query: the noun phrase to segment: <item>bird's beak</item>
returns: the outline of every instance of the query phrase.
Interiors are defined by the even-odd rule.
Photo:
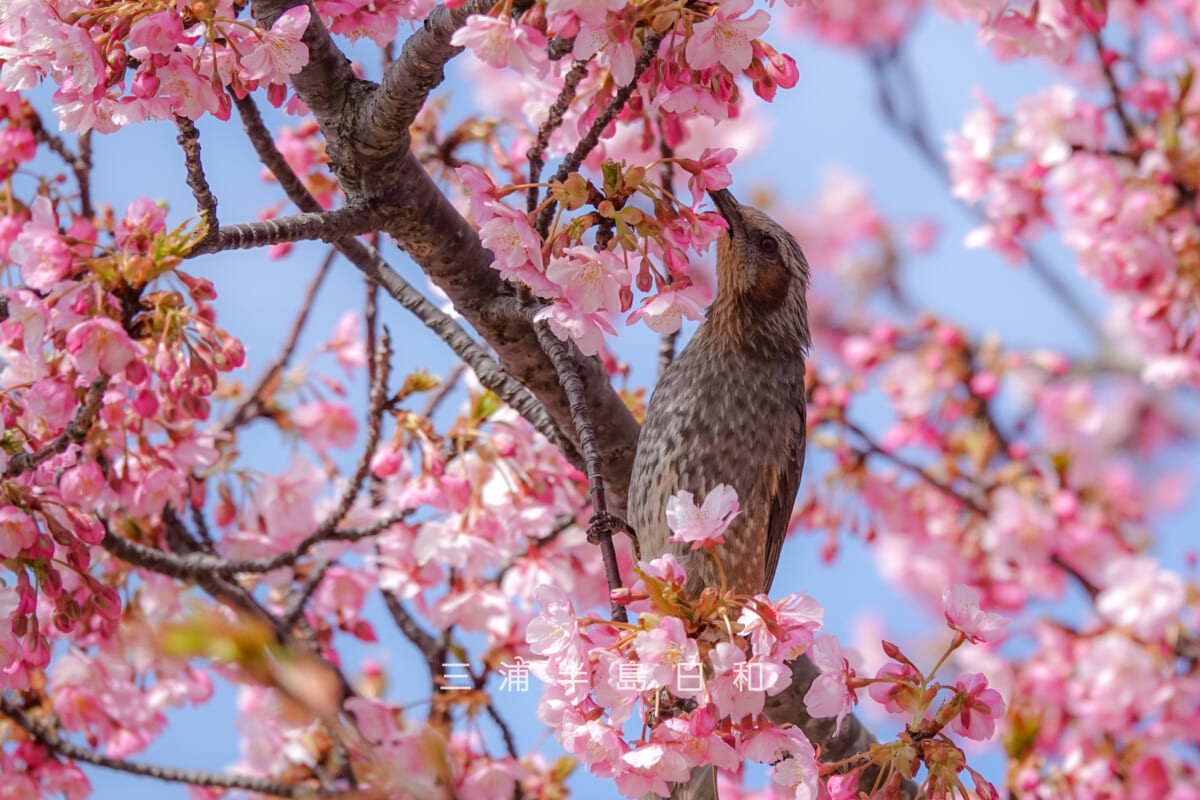
[[[719,211],[729,225],[729,232],[731,236],[735,236],[742,231],[742,223],[739,204],[731,193],[726,188],[715,191],[708,191],[709,195]]]

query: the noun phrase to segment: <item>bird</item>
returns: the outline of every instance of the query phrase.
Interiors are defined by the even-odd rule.
[[[717,291],[706,317],[682,352],[664,370],[649,402],[636,449],[628,499],[628,515],[643,561],[673,553],[687,572],[685,592],[694,599],[707,587],[743,595],[765,594],[771,588],[802,473],[806,446],[805,360],[812,346],[807,309],[809,265],[798,243],[787,230],[761,210],[740,204],[726,188],[708,193],[729,227],[717,242]],[[720,566],[705,549],[692,550],[689,543],[671,542],[666,513],[668,501],[679,491],[690,491],[698,502],[720,483],[735,489],[741,509],[715,549]],[[710,765],[693,768],[689,783],[671,785],[672,800],[716,800],[716,770]]]
[[[812,345],[807,313],[808,263],[794,237],[783,226],[758,209],[738,203],[728,189],[708,192],[729,227],[717,242],[717,291],[706,317],[682,352],[664,370],[649,402],[635,452],[627,514],[644,561],[673,552],[688,573],[686,589],[693,598],[705,587],[721,588],[720,570],[706,550],[690,550],[690,544],[669,542],[666,505],[675,492],[689,491],[699,500],[720,483],[737,491],[740,509],[715,552],[723,565],[727,590],[752,596],[770,591],[803,470],[806,441],[805,361]]]

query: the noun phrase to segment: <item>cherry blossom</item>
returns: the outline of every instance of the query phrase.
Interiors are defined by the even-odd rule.
[[[731,72],[739,72],[749,67],[752,59],[751,40],[765,32],[769,23],[769,15],[765,11],[757,10],[746,19],[737,19],[751,8],[751,0],[726,0],[720,4],[713,16],[695,25],[692,37],[688,39],[684,54],[690,67],[698,70],[707,69],[719,64]]]
[[[667,504],[666,513],[667,523],[673,533],[670,541],[691,542],[694,550],[710,544],[724,543],[723,535],[739,512],[739,502],[735,491],[727,485],[720,484],[708,492],[701,505],[697,508],[692,492],[681,491],[671,497]]]
[[[1003,635],[1003,629],[1011,621],[1000,615],[982,611],[979,606],[978,595],[969,587],[962,585],[955,585],[945,590],[942,597],[947,624],[972,642],[985,642],[994,641]]]

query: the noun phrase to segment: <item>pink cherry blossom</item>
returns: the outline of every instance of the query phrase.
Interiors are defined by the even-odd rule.
[[[539,311],[534,318],[534,322],[545,322],[556,337],[562,340],[572,339],[584,355],[595,355],[604,346],[604,334],[615,335],[615,331],[602,314],[579,311],[563,302],[556,302]]]
[[[692,697],[702,690],[691,681],[702,670],[697,642],[688,637],[680,619],[673,617],[663,617],[656,628],[638,634],[634,644],[639,660],[646,668],[647,688],[668,687],[675,696]]]
[[[366,347],[362,332],[363,322],[361,315],[355,310],[348,310],[342,316],[335,327],[333,335],[324,347],[334,353],[339,363],[347,375],[352,375],[356,369],[366,366],[367,362]]]
[[[945,590],[942,599],[947,624],[954,630],[958,631],[972,643],[995,641],[1003,635],[1003,629],[1009,624],[1010,620],[998,614],[985,612],[980,609],[978,595],[973,589],[964,585],[956,584]]]
[[[17,556],[23,549],[33,546],[37,541],[39,535],[37,526],[27,513],[12,506],[5,506],[0,509],[0,557],[9,558]]]
[[[132,201],[127,209],[114,234],[118,247],[126,251],[135,249],[139,252],[147,252],[154,236],[165,231],[166,209],[148,198],[140,197]]]
[[[310,11],[308,5],[298,5],[287,10],[274,23],[269,32],[265,33],[250,53],[243,58],[241,64],[244,75],[248,80],[258,80],[268,83],[286,83],[290,76],[300,71],[309,62],[309,51],[302,38],[310,22]]]
[[[629,285],[631,277],[622,259],[612,251],[597,251],[584,245],[564,249],[562,256],[552,258],[546,270],[546,277],[561,287],[561,296],[578,311],[585,313],[604,311],[616,312],[622,310],[621,289]]]
[[[503,206],[498,206],[502,211],[482,226],[479,232],[483,246],[495,254],[495,259],[492,265],[505,279],[522,282],[543,296],[554,296],[556,287],[543,273],[542,241],[530,225],[525,216]]]
[[[20,266],[22,278],[29,287],[41,291],[47,289],[70,272],[74,261],[74,256],[59,234],[56,216],[49,200],[43,196],[37,196],[31,207],[31,218],[9,248],[9,257]]]
[[[1006,706],[999,692],[989,686],[985,677],[978,673],[970,673],[959,677],[955,682],[954,688],[966,694],[962,711],[951,721],[951,728],[960,734],[969,738],[982,741],[991,738],[995,730],[996,721],[1003,717]]]
[[[537,597],[542,610],[538,617],[531,620],[527,628],[526,639],[534,653],[545,656],[577,656],[582,652],[574,609],[569,599],[561,589],[545,584],[537,590]],[[577,663],[582,663],[582,659],[576,658]]]
[[[548,62],[546,52],[547,40],[544,34],[530,26],[517,23],[510,18],[499,18],[478,14],[469,16],[465,25],[454,32],[451,39],[452,45],[469,48],[481,60],[495,68],[510,67],[519,72],[545,73]]]
[[[735,490],[728,485],[720,484],[709,491],[700,507],[696,506],[692,492],[680,491],[668,500],[666,511],[667,523],[673,533],[669,541],[690,542],[695,549],[712,544],[724,543],[723,535],[739,512],[739,503]]]
[[[711,300],[712,294],[698,285],[689,285],[680,289],[668,289],[661,291],[629,315],[626,324],[632,324],[639,320],[645,320],[647,327],[657,333],[664,334],[677,332],[682,325],[683,318],[695,320],[703,318],[705,308]]]
[[[317,402],[299,405],[291,415],[305,440],[321,454],[332,448],[347,448],[352,446],[357,439],[358,425],[355,416],[349,406],[343,403]]]
[[[875,675],[876,681],[867,686],[869,696],[891,713],[900,714],[919,715],[924,709],[925,700],[920,676],[912,665],[893,662],[888,662],[879,668]]]
[[[840,731],[843,720],[852,710],[858,698],[848,683],[854,678],[854,671],[843,654],[836,637],[828,634],[817,636],[809,650],[810,657],[821,672],[805,695],[804,700],[810,714],[816,717],[836,717],[836,731]]]
[[[1149,639],[1161,637],[1167,624],[1185,604],[1187,589],[1181,576],[1163,568],[1149,557],[1129,557],[1115,560],[1106,567],[1103,576],[1105,586],[1096,599],[1096,610],[1105,618],[1117,625],[1128,628],[1139,636]]]
[[[689,65],[696,70],[708,69],[719,64],[729,71],[736,73],[749,68],[753,56],[752,40],[765,32],[768,26],[770,17],[764,10],[757,10],[747,19],[737,19],[740,15],[751,9],[752,0],[726,0],[717,7],[714,16],[695,25],[685,47],[685,56]]]
[[[101,373],[112,376],[120,374],[131,361],[141,355],[142,347],[130,337],[117,321],[106,318],[98,318],[83,322],[71,328],[67,335],[67,348],[73,358],[75,366],[81,376],[90,379]]]
[[[693,207],[698,206],[707,192],[727,188],[732,182],[732,178],[727,167],[738,154],[734,148],[723,148],[716,150],[706,147],[698,160],[683,159],[679,165],[691,174],[688,183],[693,199]]]
[[[182,20],[178,13],[172,10],[160,10],[141,17],[135,21],[130,29],[128,37],[129,54],[144,61],[155,55],[169,55],[184,38]]]

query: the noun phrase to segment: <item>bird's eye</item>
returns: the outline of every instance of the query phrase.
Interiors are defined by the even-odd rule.
[[[762,234],[758,240],[758,246],[761,251],[768,255],[775,255],[779,249],[778,241],[773,237],[767,234]]]

